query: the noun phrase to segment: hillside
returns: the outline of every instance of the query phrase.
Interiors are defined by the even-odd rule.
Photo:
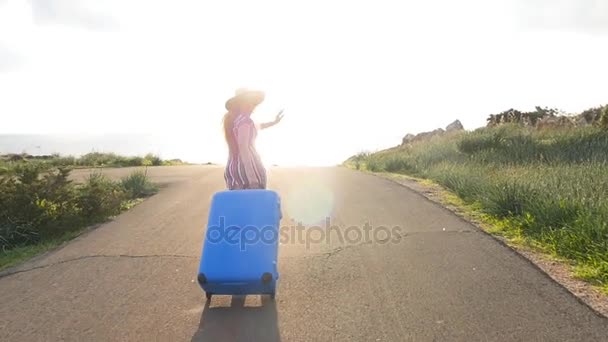
[[[573,263],[576,276],[597,285],[608,293],[608,131],[602,126],[608,116],[597,116],[583,124],[584,113],[567,117],[549,113],[530,120],[531,115],[509,110],[501,116],[490,116],[488,127],[469,132],[461,129],[449,130],[438,130],[417,135],[407,135],[400,146],[370,154],[364,153],[351,157],[345,164],[373,172],[387,172],[405,174],[434,181],[451,191],[496,224],[498,233],[512,240],[539,248],[545,252]],[[596,113],[607,115],[608,107],[601,107]]]

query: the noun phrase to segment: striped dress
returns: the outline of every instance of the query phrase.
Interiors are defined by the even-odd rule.
[[[257,136],[257,129],[251,118],[247,115],[240,114],[235,118],[230,138],[232,141],[229,145],[230,149],[229,156],[224,175],[228,190],[247,189],[251,189],[258,188],[265,189],[267,181],[266,175],[266,171],[256,150],[255,145],[255,140]],[[248,178],[239,148],[242,139],[248,138],[239,134],[239,129],[244,127],[249,130],[249,139],[245,142],[249,150],[251,157],[251,168],[253,171],[255,179],[248,179]]]

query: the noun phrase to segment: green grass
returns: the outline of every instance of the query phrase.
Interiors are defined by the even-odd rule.
[[[77,230],[68,232],[59,237],[42,241],[33,245],[19,246],[0,253],[0,271],[4,270],[11,267],[19,264],[33,257],[55,249],[64,243],[80,235],[84,229],[84,228]]]
[[[86,227],[103,222],[134,206],[158,191],[158,187],[149,181],[145,171],[136,171],[119,181],[114,181],[99,173],[93,173],[82,183],[76,184],[69,180],[69,169],[44,167],[40,164],[24,164],[0,177],[0,269],[6,268],[41,252],[46,251],[80,234]]]
[[[122,188],[128,192],[132,198],[138,198],[150,196],[158,191],[158,186],[148,181],[147,171],[135,171],[121,180]]]
[[[6,250],[5,252],[0,251],[0,271],[1,271],[19,264],[36,256],[53,250],[65,243],[79,236],[91,226],[95,224],[94,222],[90,222],[88,226],[83,226],[71,231],[69,231],[58,237],[44,240],[32,245],[21,246]],[[121,208],[124,211],[128,210],[143,202],[143,197],[130,200],[124,201]],[[101,221],[96,223],[101,223],[106,220]]]
[[[488,222],[493,223],[492,233],[504,236],[513,242],[529,245],[573,264],[576,276],[588,281],[608,292],[608,132],[597,128],[538,131],[515,126],[503,126],[437,137],[413,145],[367,155],[360,168],[375,172],[387,172],[405,174],[431,180],[453,192],[466,205],[474,208]]]
[[[146,166],[165,166],[188,165],[179,159],[163,160],[158,156],[153,154],[148,154],[144,156],[122,156],[112,153],[104,153],[92,152],[77,158],[72,156],[62,156],[58,154],[41,156],[23,155],[0,155],[0,175],[20,165],[29,164],[41,165],[45,167],[65,167],[78,168],[101,167],[123,167]]]

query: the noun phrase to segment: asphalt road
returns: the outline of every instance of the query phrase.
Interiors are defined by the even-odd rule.
[[[223,169],[211,166],[150,168],[149,175],[164,186],[161,192],[128,212],[82,236],[60,249],[21,266],[18,273],[0,278],[0,341],[451,341],[608,341],[608,321],[597,315],[523,258],[466,222],[416,193],[390,181],[342,168],[272,168],[269,174],[269,187],[279,192],[283,202],[282,241],[279,260],[280,281],[276,301],[254,295],[245,298],[215,297],[207,305],[203,292],[195,281],[211,195],[223,188]],[[309,225],[329,217],[332,227],[329,235],[321,236],[326,230]],[[104,171],[116,177],[129,173],[127,169]],[[306,229],[293,228],[299,221]],[[84,171],[77,171],[75,178],[82,177]]]

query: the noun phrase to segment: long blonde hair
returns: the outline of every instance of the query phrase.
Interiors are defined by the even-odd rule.
[[[230,110],[224,114],[223,119],[223,126],[225,139],[228,145],[230,152],[234,150],[236,146],[236,141],[234,141],[232,133],[234,125],[234,121],[236,118],[238,111],[234,110]]]

